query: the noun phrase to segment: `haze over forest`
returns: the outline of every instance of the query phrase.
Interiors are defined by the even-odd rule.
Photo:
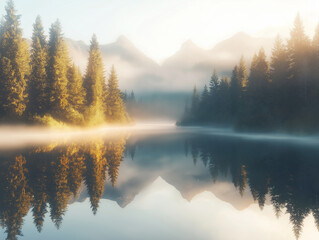
[[[214,68],[222,74],[230,75],[233,66],[237,63],[241,56],[244,56],[249,64],[253,56],[262,46],[266,52],[270,54],[274,39],[270,38],[259,38],[253,37],[243,32],[239,32],[230,38],[220,42],[211,49],[206,50],[199,47],[191,40],[186,41],[175,54],[166,59],[160,64],[148,57],[140,50],[126,37],[122,35],[113,43],[101,45],[101,51],[106,70],[113,64],[117,67],[119,76],[121,78],[120,85],[121,89],[133,90],[137,93],[143,94],[147,91],[189,92],[195,84],[201,87],[206,83],[212,73]],[[84,72],[87,61],[89,46],[82,41],[77,41],[67,38],[66,41],[68,45],[71,57],[76,65]]]

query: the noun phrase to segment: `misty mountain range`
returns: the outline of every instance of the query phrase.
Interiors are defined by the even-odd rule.
[[[190,92],[195,84],[200,87],[208,83],[214,68],[222,75],[230,75],[232,69],[238,62],[241,56],[245,57],[248,67],[253,56],[262,46],[269,55],[271,51],[274,39],[268,38],[258,38],[252,37],[245,33],[241,32],[217,44],[214,48],[206,50],[199,47],[190,40],[184,43],[178,51],[172,56],[166,59],[162,64],[158,64],[133,45],[131,41],[124,36],[120,36],[115,43],[101,45],[102,56],[105,64],[105,70],[107,74],[114,63],[118,73],[121,89],[133,90],[138,93],[149,92]],[[87,62],[89,46],[82,41],[75,41],[71,39],[66,39],[69,49],[70,55],[74,63],[79,66],[84,74]]]

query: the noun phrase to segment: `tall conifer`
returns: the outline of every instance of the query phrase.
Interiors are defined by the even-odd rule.
[[[83,80],[79,69],[73,65],[69,67],[68,72],[68,81],[69,102],[70,106],[74,109],[79,112],[83,112],[84,108],[85,100],[85,92],[83,86]]]
[[[66,111],[68,104],[68,84],[67,73],[70,61],[66,44],[63,38],[60,22],[58,20],[51,26],[50,31],[49,48],[48,53],[49,55],[47,72],[48,76],[48,84],[49,86],[48,91],[50,99],[50,112],[53,117],[60,120],[64,120],[66,116]]]
[[[219,78],[217,72],[215,68],[214,67],[214,71],[212,76],[211,77],[209,85],[209,92],[212,97],[214,94],[214,92],[217,87]]]
[[[33,26],[32,46],[31,53],[31,73],[29,83],[29,95],[28,112],[31,116],[36,115],[44,115],[47,110],[48,103],[47,84],[47,76],[46,72],[47,62],[47,44],[41,19],[38,15]]]
[[[28,45],[26,41],[22,36],[22,30],[20,27],[20,16],[16,14],[16,10],[13,1],[9,0],[5,8],[6,14],[0,28],[1,28],[0,43],[0,118],[8,120],[15,120],[20,118],[24,112],[26,107],[27,93],[26,89],[27,83],[27,77],[29,73],[29,56]]]
[[[105,104],[106,90],[104,73],[104,69],[102,57],[96,35],[93,35],[90,48],[89,57],[88,63],[84,80],[84,87],[86,90],[86,100],[88,108],[88,112],[89,120],[92,124],[97,124],[102,123],[105,119]]]
[[[287,90],[292,86],[288,83],[289,75],[289,59],[288,55],[287,46],[283,42],[279,35],[277,36],[275,42],[272,52],[272,55],[270,65],[270,77],[272,81],[271,87],[273,100],[272,98],[273,111],[274,117],[275,117],[281,122],[284,120],[283,115],[287,116],[287,112],[289,103],[289,96]],[[286,91],[281,91],[285,87]]]
[[[288,49],[290,64],[290,83],[292,87],[290,93],[293,101],[291,101],[294,107],[294,114],[298,114],[301,106],[305,104],[308,100],[309,82],[309,57],[311,48],[310,40],[306,35],[304,31],[304,27],[299,15],[299,13],[295,19],[294,26],[291,32],[291,36],[288,42]]]
[[[241,87],[242,88],[246,88],[248,79],[247,80],[248,75],[247,74],[247,70],[245,60],[243,56],[242,56],[239,63],[238,68],[237,76],[239,83]]]
[[[125,108],[122,97],[121,98],[121,93],[118,86],[118,81],[116,72],[114,66],[112,66],[111,72],[108,81],[107,87],[106,108],[106,115],[107,121],[112,122],[124,122],[126,119],[126,115]]]

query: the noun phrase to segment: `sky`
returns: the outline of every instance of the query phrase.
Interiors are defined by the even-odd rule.
[[[207,49],[212,47],[220,41],[230,37],[238,32],[243,31],[254,36],[263,37],[272,37],[280,33],[286,38],[297,13],[300,13],[305,25],[307,33],[312,36],[315,27],[319,21],[319,0],[313,0],[180,0],[53,0],[15,0],[16,7],[21,17],[21,23],[26,37],[30,38],[32,31],[32,25],[37,15],[41,16],[47,32],[49,27],[57,18],[61,21],[65,36],[77,40],[82,40],[88,44],[92,35],[96,34],[101,44],[113,43],[121,34],[129,39],[148,56],[159,62],[163,60],[176,52],[184,42],[190,39],[199,46]],[[0,0],[0,15],[4,15],[5,0]]]

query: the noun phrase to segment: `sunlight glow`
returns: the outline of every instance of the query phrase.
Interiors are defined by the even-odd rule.
[[[318,0],[270,0],[266,1],[262,0],[201,0],[197,1],[181,0],[148,1],[144,0],[131,1],[99,0],[65,1],[57,0],[53,6],[49,1],[37,0],[26,1],[22,0],[16,0],[17,9],[22,16],[21,21],[26,37],[31,38],[32,25],[37,15],[41,15],[47,30],[57,17],[61,20],[66,37],[70,37],[76,40],[82,40],[88,43],[93,33],[97,34],[101,44],[113,42],[122,34],[126,36],[147,55],[160,62],[178,50],[184,41],[191,39],[202,48],[211,48],[217,43],[241,31],[261,37],[274,37],[279,33],[284,35],[288,33],[294,18],[299,11],[305,22],[307,33],[312,34],[318,21]],[[0,9],[4,9],[5,0],[0,2]]]

